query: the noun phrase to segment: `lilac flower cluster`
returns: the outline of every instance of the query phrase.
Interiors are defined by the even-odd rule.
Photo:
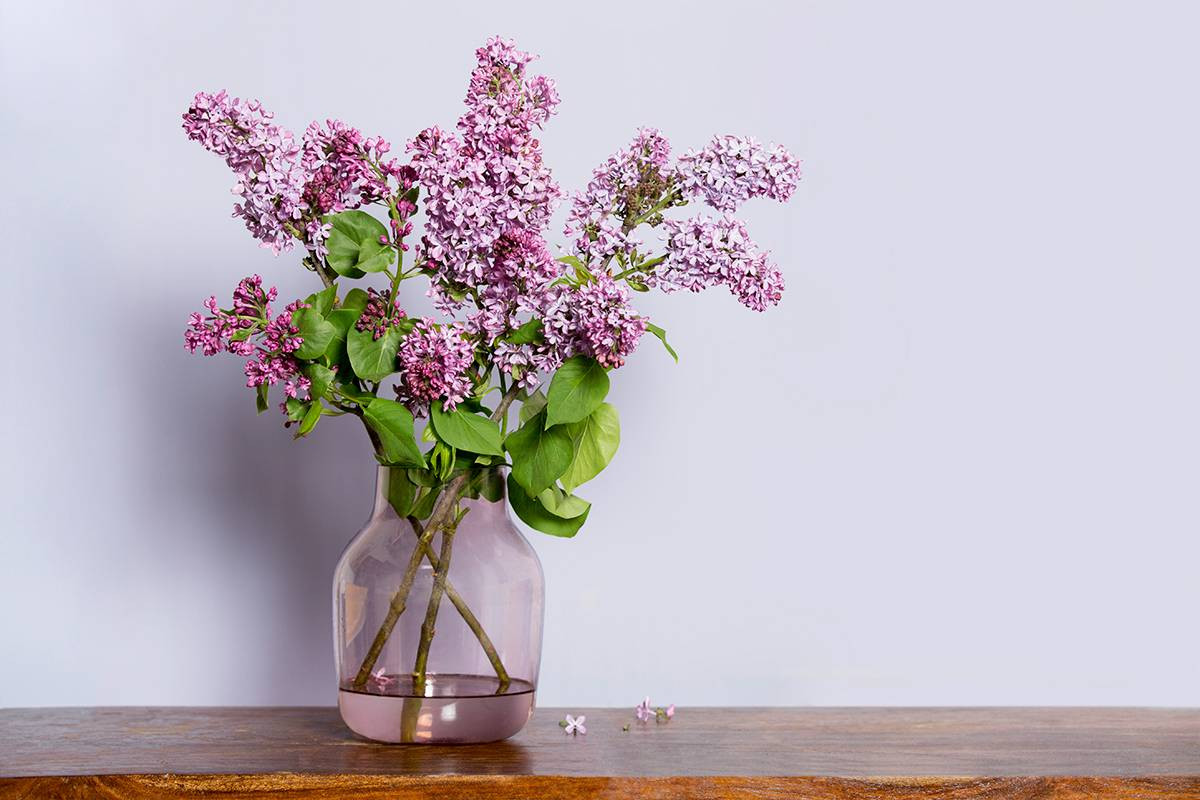
[[[641,244],[625,223],[626,218],[638,209],[632,208],[646,195],[645,188],[652,187],[651,194],[658,195],[665,185],[663,173],[670,158],[670,143],[657,129],[643,128],[638,130],[630,145],[618,151],[595,169],[586,189],[573,197],[564,234],[572,239],[576,252],[587,262],[602,262],[620,253],[628,255]]]
[[[198,350],[207,356],[228,352],[247,358],[244,368],[248,388],[284,382],[286,394],[290,397],[307,394],[310,384],[309,379],[300,374],[300,366],[292,354],[301,347],[303,340],[292,318],[295,310],[306,305],[300,301],[291,302],[278,316],[273,317],[270,305],[278,295],[274,286],[264,291],[261,276],[253,275],[240,281],[234,292],[232,308],[227,311],[218,307],[215,297],[209,297],[203,304],[210,316],[195,312],[189,316],[189,326],[184,335],[186,349],[193,354]]]
[[[747,232],[744,223],[726,215],[716,220],[700,215],[684,221],[670,220],[665,221],[667,262],[648,280],[667,293],[685,289],[696,293],[709,286],[724,285],[747,307],[760,312],[780,301],[785,281],[777,267],[769,261],[767,252],[760,251]]]
[[[327,120],[325,126],[313,121],[304,132],[301,162],[308,176],[302,198],[315,215],[306,224],[306,243],[320,258],[326,254],[325,242],[329,234],[329,226],[321,221],[320,216],[382,201],[392,193],[388,178],[396,180],[402,191],[412,187],[416,172],[394,159],[384,160],[391,149],[390,143],[381,137],[364,137],[358,129],[336,119]]]
[[[241,280],[234,291],[232,308],[229,312],[219,308],[215,296],[211,296],[204,301],[203,306],[209,313],[207,317],[196,311],[190,315],[188,328],[185,332],[185,348],[193,354],[199,349],[206,357],[225,351],[244,356],[252,355],[254,348],[248,337],[260,330],[269,318],[269,303],[275,300],[277,293],[274,287],[266,291],[261,288],[262,280],[260,276],[254,275]]]
[[[415,415],[423,416],[432,402],[441,398],[447,411],[452,410],[469,395],[473,387],[473,381],[469,372],[474,360],[474,347],[460,324],[436,325],[431,318],[423,318],[403,340],[397,356],[399,367],[399,382],[395,389],[398,399],[406,404]]]
[[[373,340],[381,339],[389,328],[398,324],[406,316],[396,300],[389,302],[385,296],[373,288],[368,288],[367,292],[369,300],[355,326],[358,331],[363,332],[371,331]]]
[[[413,166],[424,191],[427,222],[421,250],[428,269],[435,274],[443,308],[457,306],[446,290],[452,287],[476,287],[482,280],[491,248],[504,233],[514,227],[537,231],[545,227],[560,192],[542,161],[541,146],[533,134],[553,113],[559,101],[552,81],[540,76],[525,80],[525,70],[532,56],[516,49],[511,41],[494,38],[476,52],[478,65],[472,74],[466,99],[467,110],[457,123],[458,136],[435,127],[428,128],[409,143]]]
[[[593,358],[606,368],[618,368],[624,364],[626,357],[634,351],[640,338],[646,330],[647,321],[630,306],[628,291],[607,274],[601,273],[592,281],[584,283],[572,292],[563,294],[550,308],[543,321],[545,338],[560,353],[585,355]]]
[[[500,237],[495,244],[478,293],[480,310],[468,318],[469,327],[488,340],[500,337],[520,326],[522,315],[541,316],[565,290],[551,285],[561,274],[561,265],[552,258],[545,242],[540,235],[527,229],[513,228]],[[497,361],[504,371],[518,376],[524,386],[536,385],[536,371],[556,368],[564,356],[544,343],[528,343],[521,345],[504,344]]]
[[[737,136],[716,136],[703,148],[672,160],[670,144],[658,129],[645,128],[595,169],[586,188],[572,197],[565,227],[572,255],[554,259],[544,235],[561,192],[543,161],[539,132],[558,108],[559,98],[552,80],[528,74],[533,57],[505,39],[493,38],[477,50],[462,113],[452,131],[429,126],[406,144],[409,165],[390,157],[391,144],[335,119],[308,125],[300,145],[258,102],[199,92],[183,118],[187,135],[223,158],[238,176],[236,213],[260,242],[278,252],[301,240],[311,253],[305,264],[318,270],[328,287],[337,276],[327,263],[328,216],[372,204],[387,205],[389,229],[375,228],[380,244],[406,252],[419,188],[426,214],[415,266],[430,278],[435,308],[462,321],[439,325],[430,320],[408,321],[395,299],[396,286],[417,272],[397,268],[391,293],[368,289],[369,300],[353,327],[378,341],[400,323],[406,332],[397,355],[397,396],[418,414],[440,399],[451,409],[470,395],[492,367],[528,390],[572,356],[588,356],[610,370],[622,366],[648,328],[648,321],[631,306],[628,288],[696,291],[722,284],[745,306],[760,311],[779,302],[785,285],[781,272],[732,214],[750,197],[789,200],[800,178],[800,162],[784,148]],[[283,381],[288,397],[306,396],[309,385],[294,354],[302,342],[292,316],[300,302],[271,317],[275,290],[264,291],[257,275],[238,284],[232,311],[219,310],[213,297],[191,318],[184,342],[191,352],[233,352],[245,357],[248,384],[259,388]],[[699,198],[721,214],[673,221],[664,212]],[[636,233],[641,224],[662,228],[666,252],[653,257]]]
[[[243,198],[233,213],[243,218],[252,235],[276,253],[289,250],[297,237],[319,258],[324,258],[331,226],[321,220],[324,215],[384,200],[390,193],[389,179],[395,180],[405,191],[413,185],[416,171],[394,159],[384,160],[391,147],[383,137],[364,137],[360,131],[339,120],[328,120],[324,126],[314,120],[304,132],[302,146],[297,146],[293,133],[273,123],[274,116],[257,101],[231,98],[223,91],[216,94],[198,93],[183,118],[186,134],[210,151],[222,156],[239,179],[233,190]]]
[[[292,247],[295,230],[306,208],[302,195],[306,176],[298,161],[299,149],[291,132],[275,124],[272,113],[263,108],[258,101],[230,98],[224,90],[216,94],[197,93],[184,117],[184,128],[189,138],[198,142],[206,149],[223,157],[238,178],[233,190],[242,200],[234,206],[234,215],[243,219],[247,228],[254,237],[277,254]]]
[[[790,198],[800,180],[800,161],[781,146],[766,147],[752,137],[715,136],[704,149],[698,152],[690,151],[678,159],[677,174],[681,186],[686,193],[704,200],[708,205],[722,212],[731,213],[747,200],[754,197],[767,197],[783,203]]]

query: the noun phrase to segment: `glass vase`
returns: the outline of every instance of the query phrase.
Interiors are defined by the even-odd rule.
[[[372,516],[344,550],[336,569],[333,592],[335,648],[341,718],[352,731],[371,740],[393,743],[466,743],[495,741],[514,735],[526,724],[534,708],[543,626],[544,578],[536,553],[509,517],[504,477],[499,468],[482,468],[438,488],[418,485],[421,474],[398,468],[379,467]]]

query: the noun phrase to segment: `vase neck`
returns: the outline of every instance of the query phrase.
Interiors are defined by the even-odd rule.
[[[469,509],[473,519],[507,517],[507,489],[502,468],[482,468],[469,478],[460,501],[463,508]],[[408,481],[405,469],[379,465],[377,471],[373,516],[395,514],[389,498],[390,487],[393,481]],[[413,485],[410,489],[415,492],[425,491]]]

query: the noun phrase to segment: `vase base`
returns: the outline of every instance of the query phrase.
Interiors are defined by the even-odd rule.
[[[339,710],[345,724],[358,735],[384,743],[463,744],[503,740],[519,732],[529,720],[534,706],[535,694],[532,683],[514,678],[502,693],[496,677],[443,674],[429,674],[426,679],[422,696],[414,693],[411,676],[376,676],[364,690],[339,689]]]

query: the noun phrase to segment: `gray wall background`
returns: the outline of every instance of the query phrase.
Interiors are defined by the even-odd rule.
[[[585,490],[596,509],[574,542],[532,534],[550,584],[541,701],[552,705],[632,705],[644,695],[681,704],[1200,704],[1197,558],[1200,554],[1197,200],[1200,172],[1195,3],[918,2],[501,4],[297,3],[7,3],[0,7],[4,248],[3,528],[0,553],[0,705],[332,703],[329,583],[337,554],[368,512],[373,468],[365,438],[350,420],[325,420],[310,440],[294,444],[275,418],[256,418],[236,360],[187,357],[180,336],[187,312],[255,270],[291,297],[314,285],[295,259],[259,250],[229,213],[231,177],[220,161],[184,139],[178,118],[198,88],[258,96],[298,133],[311,118],[338,117],[398,143],[426,125],[454,123],[476,47],[495,31],[514,36],[558,82],[564,103],[543,137],[558,179],[572,190],[640,124],[660,125],[679,149],[701,145],[712,132],[742,132],[785,143],[805,160],[805,180],[790,206],[756,203],[744,209],[756,239],[774,251],[790,282],[783,306],[758,317],[724,293],[646,298],[641,307],[668,329],[683,358],[676,367],[649,338],[613,385],[625,437],[614,466]]]

